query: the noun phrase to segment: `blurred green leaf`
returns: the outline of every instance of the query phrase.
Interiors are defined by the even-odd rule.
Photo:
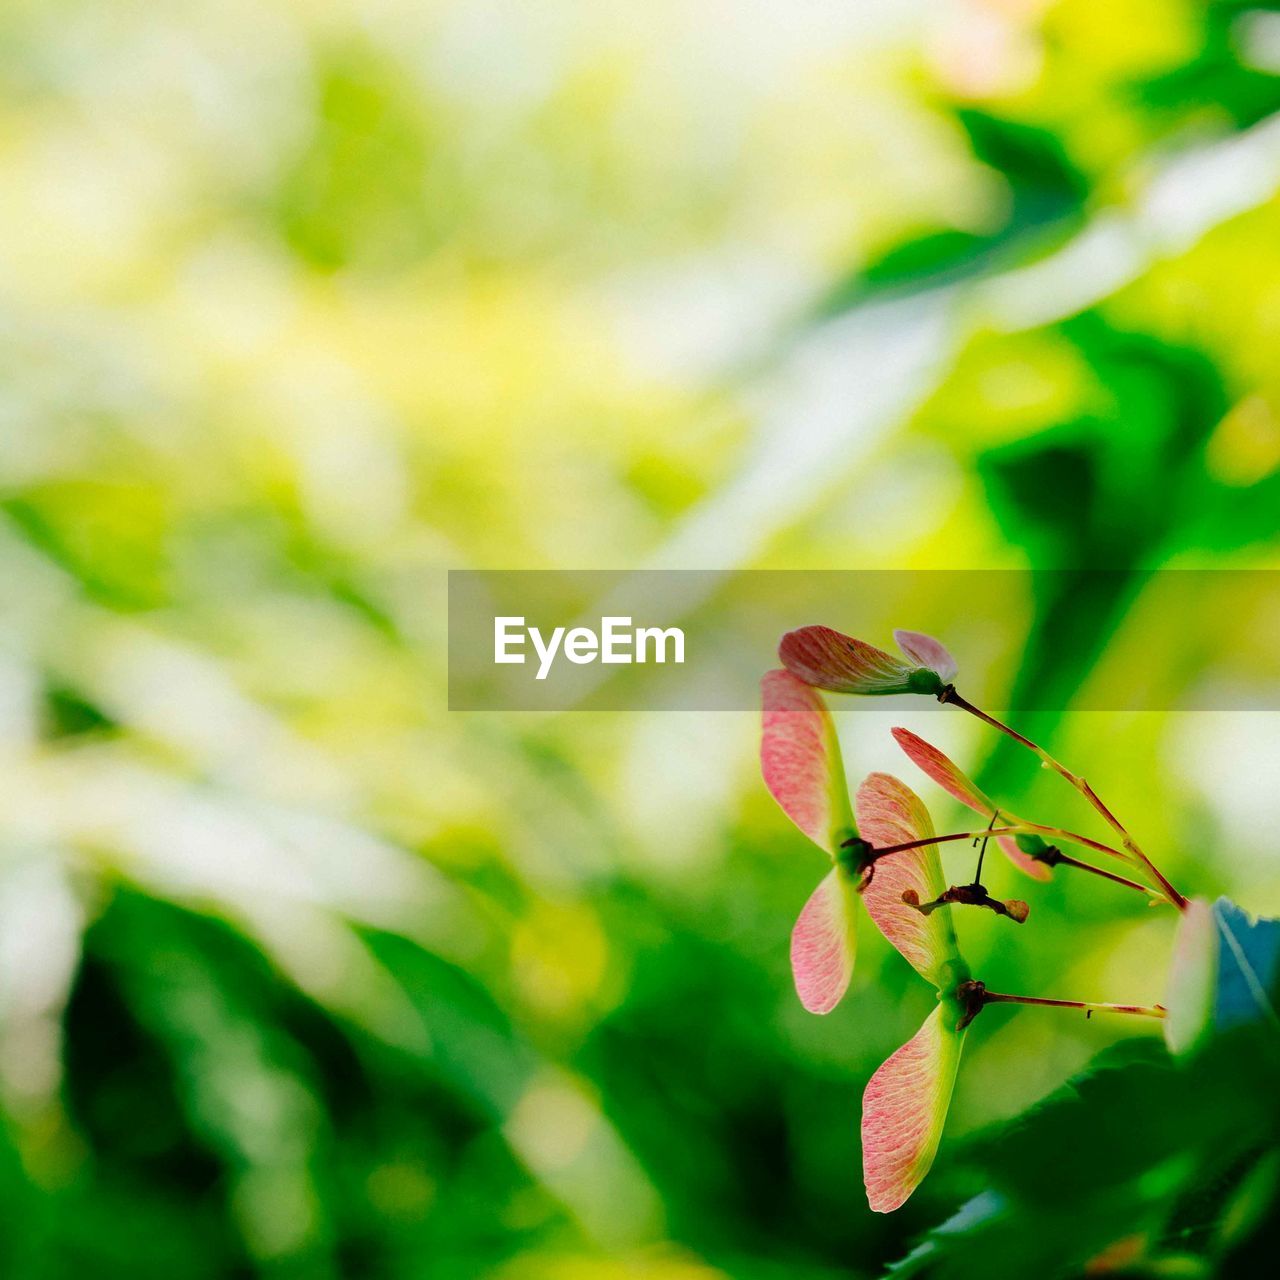
[[[1170,975],[1168,1041],[1179,1052],[1198,1044],[1207,1032],[1218,1034],[1243,1024],[1258,1023],[1280,1036],[1277,994],[1280,990],[1280,920],[1253,917],[1225,897],[1211,904],[1194,899],[1180,921]]]
[[[930,1234],[892,1273],[953,1279],[979,1274],[995,1277],[1077,1275],[1090,1268],[1148,1272],[1164,1260],[1213,1251],[1212,1224],[1280,1134],[1280,1102],[1273,1086],[1280,1057],[1274,1044],[1251,1033],[1223,1038],[1197,1058],[1179,1064],[1168,1056],[1158,1039],[1138,1040],[1099,1055],[1088,1069],[1027,1114],[972,1143],[966,1157],[977,1181],[990,1188]]]

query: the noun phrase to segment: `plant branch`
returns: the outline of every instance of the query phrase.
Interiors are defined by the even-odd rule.
[[[1033,823],[1022,820],[1019,829],[1027,833],[1049,836],[1100,852],[1128,863],[1132,863],[1132,858],[1122,850],[1066,829]]]
[[[1025,823],[1017,826],[976,830],[922,838],[890,846],[873,849],[870,861],[874,863],[894,854],[918,848],[961,840],[1031,833],[1046,834],[1108,852],[1123,859],[1121,852],[1069,832],[1034,824]],[[1156,893],[1150,887],[1059,852],[1053,864],[1070,866],[1148,895]]]
[[[1150,874],[1170,901],[1181,911],[1186,911],[1187,899],[1173,887],[1084,778],[1074,774],[1041,747],[1009,726],[970,703],[948,685],[938,696],[939,702],[952,704],[973,715],[1035,753],[1045,766],[1056,772],[1082,795],[1120,837],[1122,845],[1132,858]]]

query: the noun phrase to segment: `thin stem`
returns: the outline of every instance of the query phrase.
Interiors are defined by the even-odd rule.
[[[873,849],[873,861],[877,861],[884,857],[897,853],[927,846],[975,838],[981,836],[995,836],[1014,835],[1024,832],[1025,827],[1012,827],[961,832],[922,838],[890,846]]]
[[[1157,892],[1148,886],[1082,861],[1065,854],[1059,854],[1059,865],[1071,866],[1077,868],[1148,895],[1153,895]]]
[[[980,831],[967,831],[923,838],[885,847],[873,849],[871,861],[876,862],[893,854],[927,846],[975,838],[1025,834],[1029,832],[1046,833],[1123,857],[1119,852],[1068,832],[1027,823],[1003,828],[985,828]],[[1148,895],[1156,893],[1150,887],[1059,852],[1056,864],[1071,866]]]
[[[981,993],[981,1001],[983,1005],[994,1003],[1010,1003],[1085,1010],[1089,1014],[1095,1011],[1149,1017],[1160,1019],[1166,1018],[1167,1010],[1161,1005],[1150,1006],[1104,1003],[1055,999],[993,992],[984,989]]]
[[[990,837],[990,833],[994,828],[999,811],[993,811],[985,833],[981,838],[980,850],[974,877],[974,884],[982,885],[982,872],[985,858],[985,854]]]
[[[1052,769],[1083,795],[1121,839],[1124,849],[1151,875],[1168,898],[1181,912],[1186,910],[1188,900],[1172,886],[1085,779],[1074,774],[1042,748],[1020,733],[970,703],[955,691],[952,686],[948,686],[938,696],[940,702],[953,704],[966,711],[1018,742],[1039,756],[1044,765]]]

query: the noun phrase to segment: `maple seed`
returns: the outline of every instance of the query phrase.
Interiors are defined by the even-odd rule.
[[[931,902],[921,903],[917,893],[910,889],[903,892],[902,900],[926,916],[945,906],[954,904],[984,907],[1019,924],[1025,922],[1029,914],[1029,904],[1020,900],[999,900],[991,897],[983,885],[976,884],[951,886]]]
[[[956,674],[956,662],[939,641],[921,633],[902,630],[893,633],[903,658],[824,626],[807,626],[787,633],[781,640],[778,653],[783,666],[806,684],[833,692],[868,695],[882,695],[907,693],[939,696]]]
[[[763,717],[760,764],[766,784],[785,814],[835,863],[840,844],[850,831],[857,831],[833,724],[819,694],[785,671],[774,670],[762,678]],[[791,961],[798,995],[805,1008],[820,1015],[830,1012],[845,994],[854,964],[856,945],[853,910],[856,899],[850,877],[838,864],[830,869],[807,900],[791,934]]]

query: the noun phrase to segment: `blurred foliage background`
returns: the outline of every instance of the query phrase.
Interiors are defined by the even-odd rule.
[[[1105,1050],[1162,1073],[1148,1028],[996,1008],[974,1025],[940,1162],[915,1198],[890,1219],[866,1211],[856,1125],[864,1080],[923,1018],[929,992],[866,930],[851,1001],[827,1020],[804,1015],[789,984],[786,936],[820,866],[759,784],[751,715],[501,715],[445,712],[445,568],[1061,568],[1025,601],[1025,645],[1004,682],[1055,681],[1063,703],[1115,654],[1171,692],[1197,680],[1197,667],[1123,647],[1153,568],[1275,565],[1280,459],[1280,11],[1234,0],[650,0],[172,0],[9,0],[0,11],[0,1267],[26,1277],[494,1277],[498,1280],[790,1280],[874,1276],[963,1204],[991,1207],[993,1133]],[[1041,715],[1027,727],[1094,783],[1183,889],[1279,910],[1280,724],[1261,714]],[[992,890],[1033,900],[1029,926],[961,919],[970,964],[994,987],[1084,999],[1158,1000],[1174,922],[1100,883],[1019,884],[999,865]],[[1023,812],[1093,830],[1074,800],[970,725],[937,713],[908,719]],[[893,749],[885,713],[840,705],[848,768],[901,771],[948,825],[959,816]],[[1112,1148],[1131,1112],[1119,1104],[1099,1158],[1140,1189],[1149,1216],[1190,1158],[1164,1149],[1130,1168]],[[1257,1221],[1233,1201],[1179,1249],[1184,1273],[1201,1274]],[[1144,1274],[1164,1245],[1150,1236],[1094,1262]],[[1016,1148],[1060,1171],[1065,1157],[1048,1138]],[[1099,593],[1088,568],[1128,570]]]

